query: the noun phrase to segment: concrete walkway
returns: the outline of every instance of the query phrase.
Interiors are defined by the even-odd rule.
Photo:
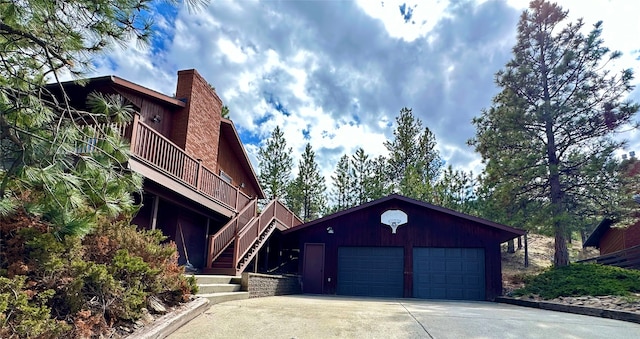
[[[234,301],[213,305],[210,309],[181,328],[168,337],[172,339],[211,338],[398,338],[553,338],[634,338],[640,336],[640,324],[600,318],[487,302],[463,302],[410,299],[384,299],[326,296],[297,295],[262,298]]]

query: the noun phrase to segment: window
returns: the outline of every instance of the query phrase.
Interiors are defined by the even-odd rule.
[[[230,184],[232,183],[232,177],[231,177],[227,174],[224,171],[220,170],[220,175],[221,179]]]

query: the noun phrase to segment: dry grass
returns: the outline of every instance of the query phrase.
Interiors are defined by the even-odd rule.
[[[524,242],[522,249],[517,249],[517,242],[516,244],[516,253],[507,253],[507,245],[503,244],[501,249],[502,255],[502,271],[504,294],[507,294],[517,288],[523,287],[523,281],[524,277],[537,274],[552,266],[554,254],[554,239],[553,237],[536,234],[528,234],[528,243],[529,267],[524,268]],[[599,250],[590,248],[583,250],[580,241],[575,241],[569,245],[570,260],[572,261],[597,256]]]

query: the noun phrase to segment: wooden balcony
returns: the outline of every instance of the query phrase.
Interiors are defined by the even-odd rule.
[[[123,128],[123,135],[130,141],[131,151],[129,164],[131,169],[169,189],[224,215],[231,218],[241,209],[245,207],[252,199],[237,188],[225,181],[211,169],[204,166],[201,161],[189,155],[171,141],[140,120],[139,115],[135,114],[133,123]]]
[[[259,214],[256,198],[251,198],[235,187],[225,181],[212,170],[203,165],[201,161],[187,154],[179,147],[148,125],[141,121],[136,113],[132,123],[128,125],[114,125],[126,139],[130,141],[130,153],[129,164],[131,169],[173,191],[201,204],[230,218],[228,222],[214,235],[208,237],[208,254],[205,272],[235,275],[243,271],[275,229],[285,230],[302,224],[301,220],[277,199],[272,200]],[[94,146],[90,140],[83,148],[84,152],[90,152]]]

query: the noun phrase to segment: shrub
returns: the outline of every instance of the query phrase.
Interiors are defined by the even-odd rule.
[[[519,296],[532,294],[537,295],[545,299],[551,299],[563,296],[580,296],[589,295],[593,296],[608,295],[628,295],[632,292],[640,292],[640,271],[624,269],[616,267],[596,264],[579,264],[575,263],[565,267],[555,268],[551,268],[544,272],[536,276],[529,277],[525,279],[525,287],[514,291],[514,295]]]
[[[177,250],[174,242],[165,242],[166,238],[158,231],[142,231],[127,223],[128,217],[117,221],[102,219],[95,230],[83,238],[76,236],[56,237],[44,223],[25,214],[0,220],[0,241],[3,245],[0,249],[0,297],[0,337],[93,337],[108,333],[110,327],[135,320],[140,317],[149,297],[154,296],[170,306],[189,300],[189,295],[196,292],[195,279],[184,277],[184,269],[177,264]]]
[[[47,306],[47,302],[55,292],[51,289],[37,294],[26,287],[26,276],[17,276],[12,279],[0,277],[0,337],[5,338],[14,335],[22,337],[58,337],[70,329],[71,327],[64,322],[51,318],[51,309]]]

